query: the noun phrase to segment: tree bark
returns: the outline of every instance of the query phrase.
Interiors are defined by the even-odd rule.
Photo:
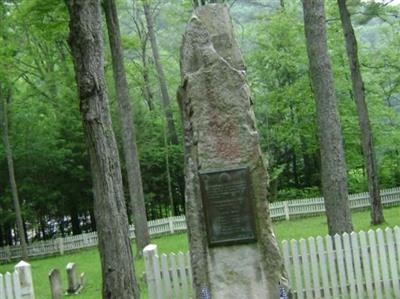
[[[93,184],[94,200],[94,211],[96,220],[99,242],[99,247],[102,270],[102,299],[124,299],[141,298],[135,277],[133,260],[128,232],[128,221],[122,185],[122,178],[117,147],[112,127],[104,78],[103,45],[101,25],[100,0],[66,0],[70,18],[70,29],[69,42],[72,53],[80,102],[80,108],[90,160]]]
[[[148,62],[147,52],[148,36],[146,25],[142,22],[141,13],[138,8],[137,4],[134,0],[132,3],[133,13],[133,21],[136,28],[136,32],[138,36],[140,41],[141,57],[143,70],[142,71],[143,81],[142,92],[146,102],[150,111],[154,111],[153,94],[150,85],[149,71]]]
[[[7,224],[9,225],[6,225],[6,245],[11,246],[15,245],[13,244],[12,229],[11,225]]]
[[[148,105],[150,111],[154,110],[153,98],[153,94],[150,87],[149,69],[148,65],[147,60],[148,59],[146,54],[147,50],[147,46],[145,42],[141,47],[142,49],[142,61],[143,69],[142,74],[144,83],[143,90],[144,96]]]
[[[90,221],[91,231],[97,231],[96,223],[95,219],[94,212],[91,208],[89,211],[90,217]]]
[[[72,230],[73,235],[78,235],[82,233],[82,231],[80,225],[79,215],[77,210],[74,206],[71,210],[70,214],[71,218],[71,222]]]
[[[46,228],[46,221],[45,216],[41,215],[39,217],[40,221],[39,219],[40,225],[40,230],[42,234],[42,240],[46,240],[47,239]]]
[[[324,4],[324,0],[303,0],[304,21],[307,49],[309,59],[311,78],[316,102],[318,134],[321,154],[321,170],[322,192],[325,199],[325,203],[329,235],[340,234],[346,232],[351,232],[353,228],[348,197],[346,165],[345,162],[341,130],[338,116],[335,91],[332,70],[330,59],[328,52],[325,23]]]
[[[143,3],[144,11],[152,50],[154,62],[156,67],[157,75],[160,87],[162,103],[162,105],[167,123],[168,132],[168,136],[170,143],[174,144],[178,144],[178,140],[171,107],[170,99],[163,69],[160,59],[159,51],[157,42],[154,30],[154,26],[149,1],[145,0]]]
[[[379,187],[378,171],[373,144],[373,137],[368,114],[368,109],[365,98],[364,87],[358,56],[358,47],[357,42],[352,24],[350,15],[346,5],[346,0],[337,0],[339,9],[343,31],[345,37],[347,54],[351,73],[352,89],[356,104],[361,134],[362,147],[364,159],[365,167],[367,171],[368,181],[368,187],[371,205],[371,224],[380,224],[384,222],[384,217],[383,213]]]
[[[123,57],[123,52],[121,43],[117,9],[114,0],[104,0],[104,9],[106,17],[107,26],[112,59],[114,81],[117,97],[119,118],[122,136],[123,149],[127,172],[127,176],[130,198],[135,229],[137,252],[138,256],[142,256],[142,251],[150,242],[150,237],[147,222],[139,159],[136,143],[136,135],[132,110],[129,99],[128,85],[125,72]]]
[[[3,141],[7,160],[9,177],[15,214],[18,232],[21,248],[21,258],[26,261],[28,258],[28,252],[27,245],[25,237],[25,233],[18,194],[18,190],[16,182],[14,169],[12,149],[9,140],[8,113],[8,102],[11,96],[9,91],[5,95],[5,91],[0,84],[0,97],[2,108],[2,117],[3,137]]]
[[[164,125],[164,136],[165,156],[165,161],[168,189],[168,195],[170,206],[170,213],[168,213],[168,216],[175,216],[175,207],[173,195],[172,190],[172,184],[170,168],[169,157],[169,149],[166,131]]]
[[[3,247],[4,245],[4,232],[3,225],[0,225],[0,247]]]

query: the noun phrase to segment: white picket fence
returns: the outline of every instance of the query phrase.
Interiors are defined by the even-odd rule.
[[[288,275],[293,297],[300,299],[314,299],[318,298],[331,299],[347,298],[352,299],[400,299],[400,227],[380,230],[339,235],[313,238],[287,241],[282,242],[283,259]],[[179,254],[177,263],[175,254],[158,256],[156,245],[150,245],[144,249],[146,275],[150,299],[188,299],[192,290],[190,264],[188,260],[188,254]]]
[[[28,245],[28,256],[31,257],[47,256],[59,254],[63,255],[66,252],[76,251],[76,250],[93,247],[98,245],[98,241],[97,232],[90,232],[92,233],[87,233],[44,241],[36,242]],[[149,232],[151,236],[157,236],[165,234],[172,234],[179,232],[186,231],[186,224],[185,215],[154,220],[148,222]],[[0,261],[7,261],[16,260],[21,258],[21,250],[20,246],[6,246],[0,249]],[[134,227],[132,224],[129,230],[130,238],[135,239]]]
[[[158,255],[157,246],[158,245],[150,244],[143,249],[143,254],[145,262],[145,279],[148,286],[149,299],[169,299],[173,298],[178,299],[189,299],[192,292],[192,273],[190,265],[190,260],[189,253],[184,254],[180,251],[177,255],[172,253],[167,256],[166,254]]]
[[[288,220],[294,217],[305,217],[319,215],[325,213],[324,197],[321,197],[316,198],[302,199],[278,202],[274,202],[269,205],[271,218],[274,220],[284,219]],[[400,187],[395,188],[380,190],[382,205],[385,207],[395,206],[400,204]],[[368,208],[370,207],[370,200],[368,192],[363,192],[365,193],[350,194],[349,197],[350,206],[352,210],[356,210]]]
[[[16,265],[13,273],[8,272],[5,274],[0,274],[0,299],[35,299],[33,284],[32,279],[31,266],[27,263],[22,261]]]
[[[98,241],[96,232],[91,232],[78,235],[33,243],[28,245],[28,257],[47,256],[77,250],[85,248],[97,246]],[[269,209],[272,220],[288,220],[295,217],[303,217],[319,215],[325,213],[324,198],[318,198],[302,199],[270,203]],[[148,222],[149,230],[151,236],[157,236],[165,234],[171,234],[187,230],[185,215],[154,220]],[[387,189],[381,191],[381,197],[383,206],[388,207],[400,204],[400,187]],[[351,209],[364,209],[370,206],[368,193],[361,193],[349,195]],[[0,248],[0,261],[6,261],[21,259],[21,250],[20,246],[7,247]],[[129,229],[130,239],[135,238],[134,227],[132,224]]]
[[[300,240],[282,241],[282,247],[285,266],[288,273],[292,288],[298,299],[325,298],[339,298],[400,299],[400,227],[387,228],[383,231],[380,229],[363,232],[339,235],[333,237],[327,236]]]

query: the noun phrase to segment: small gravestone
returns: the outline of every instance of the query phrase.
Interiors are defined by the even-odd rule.
[[[196,8],[186,28],[181,49],[181,85],[178,91],[178,100],[182,112],[185,146],[185,197],[194,291],[196,298],[276,299],[287,291],[287,282],[282,260],[272,228],[267,199],[268,176],[260,147],[249,87],[246,81],[244,64],[240,50],[233,34],[233,30],[228,6],[219,4],[210,4]]]
[[[61,299],[62,297],[62,285],[61,280],[60,273],[58,269],[52,269],[49,273],[49,277],[50,287],[52,299]]]
[[[31,266],[30,264],[23,261],[21,261],[14,267],[17,272],[18,272],[19,280],[20,285],[21,299],[35,299],[35,294],[33,285],[32,274]]]
[[[76,272],[76,267],[75,263],[68,263],[66,267],[67,276],[68,280],[68,286],[67,293],[70,294],[76,294],[80,288],[80,284],[79,284]]]
[[[81,288],[84,288],[86,284],[86,277],[85,273],[81,273],[80,278],[80,284]]]

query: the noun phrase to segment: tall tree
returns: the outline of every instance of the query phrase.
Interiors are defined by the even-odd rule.
[[[149,58],[147,54],[148,46],[148,40],[149,38],[146,26],[142,18],[142,14],[140,11],[136,1],[133,1],[132,10],[132,18],[135,26],[135,30],[137,34],[140,44],[140,53],[139,55],[142,62],[142,68],[141,72],[143,77],[142,92],[144,98],[148,106],[150,111],[154,110],[153,93],[150,87],[149,66],[148,62]]]
[[[114,0],[104,0],[103,2],[111,51],[115,89],[117,94],[119,120],[122,136],[123,149],[127,173],[127,177],[134,222],[137,248],[137,254],[141,257],[143,248],[150,243],[150,237],[148,229],[140,166],[136,142],[136,136],[132,110],[129,99],[128,85],[125,72],[123,52],[121,42],[117,8]]]
[[[139,298],[140,294],[134,272],[134,267],[130,241],[128,235],[128,222],[122,184],[122,178],[117,147],[112,127],[104,78],[103,47],[101,24],[100,0],[66,0],[70,18],[70,29],[69,42],[72,53],[80,102],[80,108],[90,159],[93,183],[94,201],[94,210],[99,240],[99,246],[102,269],[102,276],[103,282],[102,295],[104,299],[126,299]]]
[[[178,144],[178,140],[172,112],[171,103],[162,64],[161,63],[158,45],[157,40],[155,35],[153,17],[150,5],[149,0],[143,0],[143,4],[144,12],[146,20],[148,32],[151,46],[158,79],[160,87],[161,94],[162,106],[164,111],[167,124],[168,136],[169,142],[173,144]]]
[[[21,255],[22,259],[27,260],[28,258],[28,254],[27,245],[25,237],[25,231],[24,227],[23,222],[16,181],[15,176],[13,158],[12,149],[9,140],[8,112],[8,103],[11,98],[11,91],[0,83],[0,105],[1,105],[0,109],[2,122],[3,136],[4,147],[5,149],[8,167],[9,178],[11,189],[14,208],[18,232],[21,248]]]
[[[314,91],[316,104],[318,134],[321,156],[321,170],[322,192],[325,199],[325,203],[329,234],[333,235],[337,233],[351,232],[353,228],[348,197],[347,177],[340,123],[339,124],[334,83],[330,58],[328,52],[325,22],[324,0],[303,0],[304,22],[307,50],[309,61],[311,79]]]
[[[380,224],[384,222],[379,186],[378,172],[373,143],[373,136],[369,120],[368,109],[365,98],[364,85],[358,57],[358,48],[357,41],[352,24],[350,14],[346,4],[346,0],[337,0],[343,31],[345,37],[346,47],[350,70],[351,74],[352,88],[356,104],[361,135],[362,147],[365,167],[367,171],[368,183],[368,187],[371,205],[371,224]]]

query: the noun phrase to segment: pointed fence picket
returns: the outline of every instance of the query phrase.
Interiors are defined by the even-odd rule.
[[[308,238],[308,244],[303,240],[282,241],[282,250],[284,263],[289,276],[291,287],[295,298],[324,298],[377,299],[381,298],[388,299],[400,299],[400,227],[386,228],[384,231],[380,229],[363,232],[331,236],[312,238]]]
[[[395,227],[364,232],[322,237],[321,236],[298,240],[282,241],[282,249],[283,261],[286,269],[293,294],[293,298],[302,299],[313,299],[317,298],[332,299],[340,298],[355,299],[400,299],[400,227]],[[192,281],[189,254],[182,253],[158,256],[156,245],[149,245],[144,251],[146,270],[145,275],[149,290],[150,299],[188,299],[192,291]]]
[[[189,253],[183,254],[185,253],[180,252],[176,255],[171,253],[168,257],[166,254],[158,255],[157,249],[157,245],[151,244],[143,249],[143,254],[145,261],[145,281],[147,282],[149,289],[149,299],[186,299],[190,298],[192,287],[192,281]]]
[[[303,239],[299,240],[282,241],[282,250],[283,260],[294,297],[298,299],[313,299],[317,298],[332,299],[340,298],[361,299],[400,299],[400,228],[396,226],[395,228],[380,229],[363,232],[331,236]],[[158,256],[156,245],[149,245],[144,251],[146,270],[145,275],[149,290],[150,299],[188,299],[192,291],[192,280],[189,255],[183,253]]]

